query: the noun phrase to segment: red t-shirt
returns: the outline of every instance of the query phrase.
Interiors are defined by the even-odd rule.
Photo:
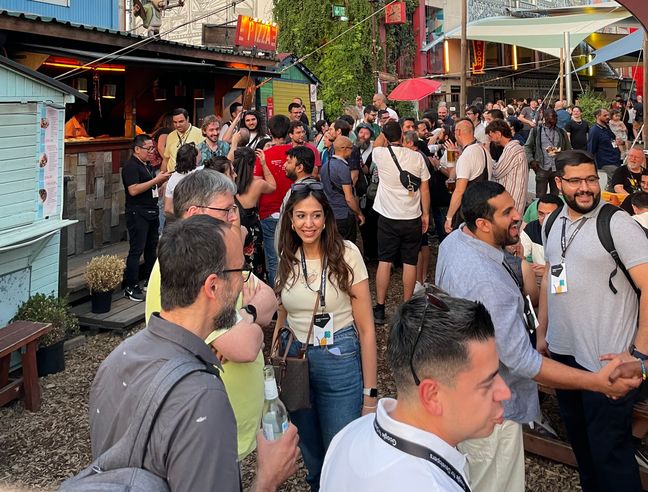
[[[312,150],[314,154],[315,158],[315,167],[319,168],[320,166],[321,168],[321,163],[320,154],[316,147],[312,144],[307,142],[303,145]]]
[[[292,148],[291,144],[274,146],[264,151],[266,162],[269,169],[275,179],[277,186],[275,191],[271,193],[261,195],[259,202],[259,215],[261,220],[267,218],[274,213],[279,213],[283,199],[293,182],[286,176],[285,170],[286,154],[288,150]],[[257,158],[254,175],[263,177],[263,170]]]

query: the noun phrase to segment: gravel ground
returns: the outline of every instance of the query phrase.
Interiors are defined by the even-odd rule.
[[[66,370],[61,373],[42,378],[43,404],[40,412],[32,413],[25,411],[22,402],[14,402],[0,409],[0,490],[53,490],[64,479],[76,473],[90,462],[90,446],[87,408],[89,388],[97,368],[103,359],[123,338],[112,334],[103,333],[88,337],[87,343],[66,353]],[[576,470],[532,455],[526,455],[527,492],[567,492],[580,490]],[[377,328],[379,363],[378,384],[380,395],[393,396],[396,390],[384,360],[387,326]],[[304,478],[306,473],[303,468],[284,485],[283,491],[307,491]],[[394,281],[391,285],[387,303],[388,317],[393,315],[394,307],[401,297],[400,281]],[[242,463],[242,474],[245,487],[250,485],[254,475],[254,454]],[[543,405],[552,423],[556,423],[556,411],[551,397]],[[375,265],[369,265],[370,277],[375,278]],[[394,280],[401,272],[397,270],[394,275]],[[266,335],[271,336],[270,330],[266,330]]]

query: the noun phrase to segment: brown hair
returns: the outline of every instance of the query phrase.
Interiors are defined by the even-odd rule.
[[[301,274],[301,269],[296,276],[294,266],[299,265],[300,261],[296,255],[302,244],[302,240],[292,228],[292,214],[295,207],[298,203],[311,196],[319,202],[323,209],[325,217],[325,226],[320,237],[320,252],[327,258],[328,279],[336,288],[352,297],[351,290],[353,283],[354,275],[351,266],[346,262],[344,255],[346,247],[343,238],[338,232],[333,211],[324,193],[320,191],[306,189],[292,192],[288,201],[280,223],[280,241],[278,246],[279,258],[278,279],[275,291],[279,294],[285,286],[293,287]]]

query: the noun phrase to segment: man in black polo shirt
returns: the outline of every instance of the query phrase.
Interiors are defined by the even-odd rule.
[[[126,224],[128,232],[130,248],[126,263],[125,278],[125,297],[137,302],[144,301],[145,297],[139,285],[139,260],[143,252],[145,261],[145,278],[149,277],[156,260],[156,251],[158,240],[159,212],[158,206],[159,186],[168,180],[171,172],[161,172],[156,176],[153,169],[148,162],[155,148],[152,138],[148,135],[143,134],[135,137],[133,143],[133,153],[122,169],[122,179],[126,196],[125,206]]]

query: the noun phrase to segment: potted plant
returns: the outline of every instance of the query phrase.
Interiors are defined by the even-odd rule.
[[[60,372],[65,369],[64,348],[64,341],[79,334],[79,324],[77,318],[70,310],[66,299],[51,295],[35,294],[22,304],[19,308],[13,319],[38,322],[51,323],[51,328],[48,333],[39,338],[39,347],[37,351],[37,364],[39,377]]]
[[[121,258],[115,255],[101,255],[92,258],[86,267],[85,277],[90,291],[91,299],[91,309],[93,313],[105,313],[109,312],[111,308],[112,296],[114,289],[122,283],[125,266],[125,261]]]

